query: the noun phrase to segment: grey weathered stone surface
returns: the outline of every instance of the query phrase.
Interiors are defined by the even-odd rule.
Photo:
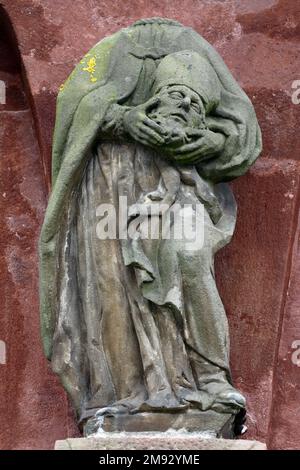
[[[266,450],[266,444],[257,441],[217,439],[208,436],[202,433],[173,432],[164,433],[105,433],[101,434],[96,437],[67,439],[56,441],[55,450]]]
[[[235,227],[236,203],[227,182],[245,173],[259,155],[261,148],[261,135],[252,105],[214,49],[197,33],[173,20],[162,18],[152,18],[139,21],[96,44],[80,62],[62,87],[57,102],[57,114],[53,145],[53,188],[40,238],[40,279],[42,335],[46,354],[68,393],[80,421],[92,410],[91,425],[84,428],[85,435],[94,434],[99,417],[149,412],[180,413],[186,418],[186,410],[195,408],[235,416],[245,409],[246,399],[233,385],[229,363],[229,333],[226,313],[217,289],[213,267],[215,253],[230,242]],[[179,234],[184,223],[193,232]],[[154,431],[164,431],[156,421]],[[157,229],[148,231],[149,220]],[[109,207],[109,221],[103,217]]]
[[[207,432],[216,437],[220,437],[230,439],[234,438],[234,416],[231,414],[218,413],[211,410],[203,412],[196,410],[187,410],[189,411],[178,413],[137,413],[132,415],[124,414],[109,416],[102,416],[88,420],[87,425],[88,429],[84,429],[84,435],[88,436],[96,433],[99,426],[105,433],[113,433],[128,432],[132,433],[141,432],[165,432],[169,430],[178,431],[184,430],[195,433]]]

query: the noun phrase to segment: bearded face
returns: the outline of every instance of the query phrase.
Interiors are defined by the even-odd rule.
[[[164,86],[157,94],[159,98],[159,102],[155,108],[150,111],[149,117],[161,126],[167,132],[166,143],[175,147],[180,145],[188,141],[188,129],[201,129],[206,128],[205,121],[205,109],[202,101],[199,95],[187,86],[181,85]]]

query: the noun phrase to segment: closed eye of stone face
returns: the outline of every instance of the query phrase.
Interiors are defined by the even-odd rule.
[[[180,86],[180,90],[176,85],[168,89],[168,97],[180,104],[180,102],[186,99],[190,99],[190,106],[192,110],[200,114],[201,114],[201,100],[199,96],[192,90],[185,86]]]
[[[176,91],[170,91],[169,93],[169,97],[170,96],[173,98],[182,99],[184,98],[184,94],[182,92]]]
[[[198,101],[192,100],[191,105],[192,108],[196,111],[200,113],[201,109],[200,107],[200,103]]]

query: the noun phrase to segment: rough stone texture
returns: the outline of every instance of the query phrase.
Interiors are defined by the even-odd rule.
[[[234,415],[217,413],[211,410],[204,412],[197,410],[189,410],[185,413],[139,413],[131,415],[107,416],[99,417],[88,422],[84,428],[84,435],[88,436],[96,433],[99,426],[99,420],[101,423],[101,429],[106,432],[153,432],[159,429],[161,433],[170,429],[175,430],[180,430],[184,429],[190,432],[208,432],[216,437],[222,437],[231,440],[234,436]]]
[[[290,245],[294,235],[293,216],[298,209],[297,196],[299,185],[299,167],[295,161],[266,161],[260,160],[246,176],[239,179],[233,185],[238,204],[238,220],[235,234],[231,244],[220,253],[216,265],[216,271],[221,293],[229,319],[232,345],[231,355],[233,372],[236,386],[245,394],[247,400],[249,435],[264,441],[274,430],[268,430],[272,403],[272,391],[277,352],[277,346],[281,328],[282,312],[286,296],[286,285],[290,270]],[[297,367],[294,366],[294,373],[297,374]],[[291,342],[287,345],[291,350]]]
[[[55,442],[55,450],[144,450],[233,450],[266,450],[266,444],[257,441],[217,439],[209,437],[204,437],[203,434],[178,432],[172,432],[168,433],[113,433],[100,435],[96,437],[68,439]]]
[[[300,276],[300,246],[299,242],[300,226],[300,219],[298,219],[296,229],[296,234],[292,248],[291,273],[284,310],[284,315],[281,330],[281,337],[275,371],[274,391],[272,405],[272,413],[270,427],[273,430],[270,436],[270,448],[277,448],[292,449],[299,448],[299,431],[300,375],[300,298],[299,294]],[[293,342],[298,342],[292,347]]]
[[[45,181],[40,154],[33,127],[32,114],[25,97],[17,63],[12,53],[7,54],[7,44],[0,40],[0,79],[5,80],[7,104],[0,105],[0,207],[1,219],[0,242],[0,290],[1,294],[0,339],[6,343],[7,355],[6,364],[0,364],[0,436],[1,448],[48,448],[55,438],[64,438],[68,433],[68,419],[66,398],[44,357],[41,347],[39,329],[37,266],[37,241],[46,203]]]
[[[43,164],[49,185],[50,152],[57,90],[80,58],[96,41],[141,17],[162,16],[173,18],[193,27],[216,47],[240,84],[254,103],[263,133],[264,154],[248,175],[232,183],[239,205],[237,230],[232,243],[218,255],[216,270],[221,293],[230,318],[232,342],[232,362],[235,382],[248,397],[249,408],[247,437],[267,440],[270,448],[300,448],[300,435],[297,424],[300,418],[299,395],[299,369],[291,360],[293,340],[300,339],[298,237],[299,191],[300,105],[291,104],[292,82],[300,78],[300,4],[294,0],[165,0],[108,0],[104,2],[75,0],[2,0],[2,4],[10,16],[17,38]],[[26,110],[19,74],[14,73],[6,46],[0,46],[2,57],[0,72],[8,77],[12,93],[1,117],[10,120],[5,126],[7,136],[18,136],[19,141],[10,138],[1,162],[1,198],[8,197],[4,210],[1,246],[1,274],[3,306],[1,317],[1,336],[8,344],[9,363],[5,366],[0,365],[2,396],[6,387],[7,401],[1,403],[0,423],[1,447],[6,448],[52,448],[56,439],[75,435],[75,430],[65,396],[43,359],[39,340],[35,243],[45,205],[45,187],[32,128],[24,122],[18,129],[6,112],[15,108]],[[30,113],[22,111],[29,123]],[[1,146],[4,133],[1,123]]]

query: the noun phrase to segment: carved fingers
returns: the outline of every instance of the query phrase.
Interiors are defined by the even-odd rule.
[[[165,139],[164,138],[164,132],[162,128],[156,123],[152,120],[146,116],[145,116],[140,127],[140,131],[144,138],[146,138],[150,145],[160,145],[164,144]]]
[[[162,145],[164,142],[164,132],[162,128],[156,123],[147,116],[145,111],[147,107],[153,105],[148,102],[129,111],[124,115],[124,126],[126,130],[131,136],[135,140],[145,145],[154,147]]]
[[[191,142],[184,144],[176,149],[167,149],[167,153],[173,157],[176,161],[184,163],[194,163],[200,160],[201,158],[214,155],[215,154],[222,150],[225,142],[225,137],[221,134],[213,132],[207,129],[201,129],[197,130],[194,130],[189,133],[189,137],[195,139]]]

